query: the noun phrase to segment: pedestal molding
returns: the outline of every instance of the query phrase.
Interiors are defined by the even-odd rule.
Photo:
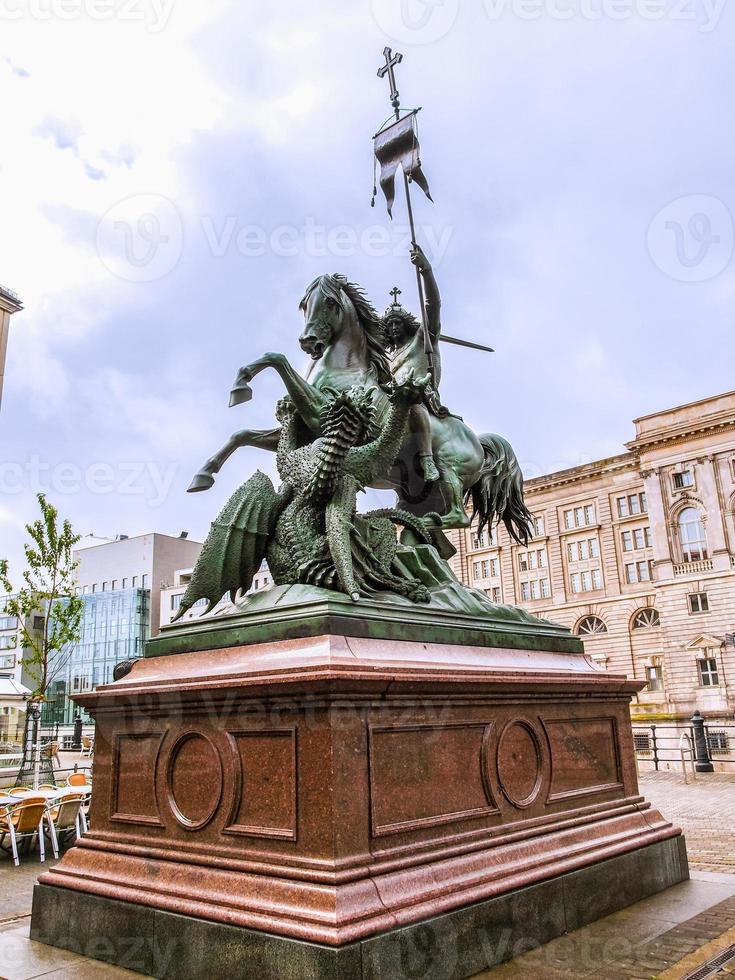
[[[545,835],[545,846],[536,854],[532,846],[512,843],[468,856],[428,863],[410,873],[398,872],[372,876],[337,886],[289,881],[268,876],[259,887],[257,877],[212,868],[204,882],[200,871],[179,862],[158,862],[155,878],[150,875],[151,859],[108,853],[103,873],[86,848],[78,847],[68,852],[63,862],[40,877],[39,882],[217,921],[333,945],[343,944],[401,924],[406,924],[552,877],[679,835],[680,831],[654,811],[644,817],[642,813],[626,814],[606,822],[604,834],[588,840],[579,828]]]

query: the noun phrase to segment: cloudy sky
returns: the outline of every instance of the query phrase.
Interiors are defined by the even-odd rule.
[[[44,489],[81,534],[189,533],[200,538],[223,500],[257,465],[273,473],[273,460],[251,449],[238,452],[208,494],[185,494],[192,473],[235,428],[270,425],[280,383],[272,373],[258,377],[252,403],[228,410],[228,390],[238,367],[266,350],[282,350],[300,367],[298,302],[306,284],[323,272],[341,271],[363,286],[382,309],[394,284],[414,303],[401,205],[391,227],[381,205],[371,209],[371,135],[389,114],[386,85],[375,76],[386,43],[405,53],[398,80],[404,107],[421,106],[422,156],[435,201],[415,200],[420,240],[435,263],[446,331],[496,346],[493,356],[444,348],[443,400],[480,430],[499,431],[512,440],[529,476],[620,452],[637,415],[732,388],[735,172],[732,114],[734,17],[725,0],[371,0],[268,4],[230,0],[0,0],[0,282],[20,293],[26,309],[13,318],[0,427],[0,553],[19,563],[23,523],[34,515],[34,492]]]

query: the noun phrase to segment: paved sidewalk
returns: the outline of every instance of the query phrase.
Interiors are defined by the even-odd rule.
[[[477,975],[476,980],[577,980],[581,978],[602,978],[608,980],[681,980],[721,950],[735,942],[735,876],[694,871],[691,881],[682,883],[664,892],[519,956],[511,961]]]
[[[700,774],[696,780],[686,785],[680,772],[641,773],[639,780],[641,793],[669,819],[681,828],[686,836],[690,867],[694,869],[735,874],[735,773]]]
[[[100,961],[87,958],[76,953],[34,942],[29,940],[30,915],[20,920],[0,926],[0,980],[29,980],[39,978],[46,980],[110,980],[122,980],[126,978],[141,980],[142,974],[111,966]]]

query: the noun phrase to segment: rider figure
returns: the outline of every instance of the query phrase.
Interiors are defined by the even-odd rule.
[[[426,482],[434,482],[441,478],[433,456],[430,413],[444,419],[449,413],[441,404],[438,392],[441,375],[441,362],[439,350],[440,322],[440,296],[431,265],[420,247],[416,245],[410,251],[411,262],[416,266],[423,280],[425,301],[425,318],[433,352],[431,372],[422,329],[418,319],[398,303],[396,294],[393,302],[387,309],[383,318],[383,326],[387,343],[387,352],[394,382],[401,383],[411,371],[415,378],[422,378],[431,373],[431,382],[427,387],[423,402],[413,405],[409,417],[410,430],[417,438],[421,471]]]

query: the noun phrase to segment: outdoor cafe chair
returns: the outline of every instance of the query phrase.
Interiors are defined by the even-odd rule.
[[[89,827],[89,810],[91,802],[91,788],[88,783],[84,790],[81,785],[77,784],[73,793],[65,793],[62,800],[73,799],[80,799],[80,804],[79,815],[77,823],[77,835],[80,836],[88,831]]]
[[[94,748],[94,742],[93,738],[83,735],[81,740],[82,742],[82,748],[80,754],[81,758],[92,756]]]
[[[66,796],[57,803],[48,805],[46,809],[46,814],[53,854],[58,860],[59,854],[59,841],[65,836],[72,836],[75,841],[80,834],[80,816],[83,797],[77,794],[70,796]]]
[[[34,792],[32,788],[23,786],[17,786],[19,787],[14,787],[8,792],[13,796],[17,797],[20,796],[24,796],[28,794],[32,794]]]
[[[89,780],[86,774],[82,772],[77,772],[70,774],[67,778],[67,786],[89,786]]]
[[[48,819],[47,814],[47,804],[45,798],[29,797],[12,806],[8,807],[4,813],[0,814],[0,848],[12,854],[15,866],[19,866],[18,840],[29,839],[38,836],[40,861],[45,861],[45,847],[42,826],[44,819]],[[10,837],[10,850],[3,844],[6,836]]]
[[[61,760],[59,754],[59,745],[58,741],[52,741],[41,748],[41,757],[44,759],[50,760],[53,766],[54,759],[57,765],[57,769],[61,767]]]
[[[85,794],[81,796],[81,802],[79,814],[79,835],[88,831],[89,827],[89,812],[91,801],[91,791],[88,790]]]

